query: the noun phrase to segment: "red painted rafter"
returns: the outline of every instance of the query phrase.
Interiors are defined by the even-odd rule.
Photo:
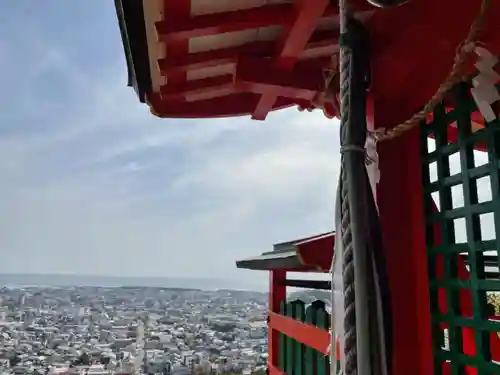
[[[180,57],[174,60],[167,58],[160,59],[158,62],[159,69],[162,74],[167,74],[171,72],[195,70],[212,67],[234,62],[236,61],[239,55],[254,55],[252,56],[268,55],[274,46],[274,42],[270,41],[256,41],[240,46],[206,51],[195,53],[191,53]]]
[[[201,79],[188,81],[181,85],[166,85],[161,87],[161,91],[162,99],[174,99],[184,97],[185,95],[196,94],[219,90],[222,88],[233,87],[233,74],[227,74],[223,75]]]
[[[297,16],[297,8],[305,7],[308,11],[313,13],[319,3],[323,2],[328,3],[328,1],[312,0],[300,0],[300,6],[298,0],[293,4],[274,4],[257,7],[249,9],[194,16],[186,20],[181,20],[176,17],[175,13],[171,15],[167,14],[165,19],[156,23],[155,25],[159,40],[165,42],[172,40],[186,39],[224,33],[270,26],[275,25],[289,25],[303,22],[295,16]],[[329,4],[322,7],[323,10],[316,19],[320,17],[334,17],[338,16],[338,6],[326,6]],[[356,12],[363,12],[375,9],[365,1],[359,6],[355,7]]]
[[[271,57],[275,50],[275,41],[258,41],[245,44],[240,46],[187,54],[174,59],[166,58],[160,59],[157,63],[162,74],[167,74],[177,72],[185,72],[189,70],[193,70],[217,66],[228,63],[236,62],[239,56],[260,56]],[[322,30],[314,33],[306,46],[305,50],[313,50],[331,45],[333,46],[338,45],[338,30]]]
[[[315,349],[323,354],[328,355],[328,347],[330,343],[330,335],[329,331],[309,324],[301,322],[290,317],[284,316],[278,313],[269,310],[268,315],[268,325],[269,329],[274,329],[290,337],[307,346]]]
[[[180,21],[187,20],[190,18],[191,9],[191,0],[176,0],[178,1],[163,0],[164,14],[168,14],[169,16],[174,17]],[[188,54],[189,50],[189,40],[169,40],[165,45],[166,55],[173,59]],[[181,72],[174,74],[168,74],[167,77],[169,84],[176,85],[181,85],[185,83],[187,79],[187,75],[186,72]]]
[[[238,60],[235,74],[226,74],[218,76],[186,81],[180,84],[169,83],[160,88],[162,100],[168,100],[183,99],[186,95],[199,94],[209,94],[213,92],[219,92],[223,88],[233,88],[233,92],[247,92],[257,94],[262,94],[272,90],[282,97],[311,101],[315,95],[323,90],[323,83],[322,68],[328,64],[329,58],[323,57],[307,60],[298,63],[291,71],[278,68],[269,59],[260,57],[243,57]]]
[[[296,14],[290,28],[286,31],[275,61],[276,65],[284,69],[291,70],[306,46],[316,27],[318,21],[328,8],[329,0],[295,0],[296,10]],[[262,95],[252,115],[252,119],[264,120],[271,109],[272,109],[277,98],[276,90],[271,90],[267,93]]]
[[[184,21],[179,20],[173,16],[156,23],[156,29],[160,41],[164,41],[186,39],[248,29],[263,27],[274,25],[279,25],[288,22],[293,15],[293,6],[290,4],[274,4],[254,8],[246,10],[226,12],[213,14],[196,16]]]
[[[276,66],[274,62],[268,59],[255,57],[247,57],[239,59],[237,66],[235,78],[235,86],[238,90],[243,91],[264,94],[271,91],[282,97],[301,99],[311,101],[317,93],[323,91],[324,85],[323,73],[323,68],[328,62],[329,58],[321,58],[302,62],[298,64],[291,70],[283,69]]]
[[[187,72],[193,69],[221,65],[227,57],[225,49],[216,56],[219,60],[205,59],[208,55],[197,54],[189,54],[189,34],[176,34],[174,29],[174,35],[160,40],[166,41],[167,59],[158,61],[158,65],[167,64],[162,74],[167,78],[168,85],[179,90],[179,95],[165,87],[161,87],[161,92],[147,95],[155,100],[147,100],[152,103],[153,112],[159,115],[172,116],[179,115],[186,96],[192,94],[202,94],[194,103],[190,101],[188,110],[203,117],[213,117],[207,111],[212,110],[214,116],[226,115],[233,112],[229,110],[214,111],[212,106],[207,106],[208,101],[201,98],[209,96],[215,89],[220,95],[220,88],[231,86],[228,76],[221,78],[210,78],[203,80],[187,81]],[[217,105],[228,105],[240,114],[245,106],[247,113],[252,113],[256,107],[262,91],[269,89],[276,91],[277,95],[283,94],[288,96],[277,97],[271,109],[282,108],[293,104],[305,107],[311,104],[304,97],[310,98],[310,93],[298,92],[294,93],[290,92],[290,87],[282,87],[270,81],[265,88],[265,83],[257,82],[246,93],[240,91],[236,88],[228,95],[218,98],[218,94],[214,92],[215,97],[209,100],[216,101]],[[205,27],[215,27],[218,31],[233,30],[235,26],[225,26],[227,20],[230,25],[234,20],[235,12],[224,12],[210,15],[190,17],[190,0],[164,0],[164,13],[168,17],[157,25],[170,23],[174,25],[182,25],[186,28],[193,26],[197,29]],[[320,37],[316,40],[313,34],[303,56],[304,60],[310,61],[329,53],[330,46],[335,47],[335,42]],[[273,21],[269,24],[281,23],[286,29],[291,30],[298,20],[297,16],[300,12],[300,3],[287,4],[290,9],[288,17],[283,14],[276,15],[278,21]],[[268,47],[257,46],[243,47],[251,49],[246,54],[238,51],[237,56],[271,56],[281,49],[274,47]],[[259,26],[262,19],[254,23],[246,10],[238,11],[239,27],[244,29],[255,25]],[[319,17],[327,17],[335,24],[338,11],[337,6],[327,6]],[[364,7],[356,5],[355,12],[361,12],[373,9],[363,0]],[[276,5],[267,5],[249,10],[255,14],[265,9]],[[287,49],[286,37],[277,43],[286,53]],[[239,106],[240,101],[244,96],[247,101],[244,106]],[[223,20],[221,28],[216,26],[214,18],[216,22]],[[269,48],[271,52],[260,52],[260,48]],[[233,49],[233,58],[229,61],[235,61],[234,55],[237,51]],[[176,63],[172,61],[186,62],[190,65]],[[206,23],[203,25],[196,24],[200,20]],[[318,36],[326,31],[317,31]],[[252,53],[252,48],[256,48],[257,53]],[[174,102],[176,110],[171,109]],[[250,23],[245,24],[245,18]],[[330,30],[325,33],[335,33]],[[212,85],[205,88],[208,83]],[[202,34],[206,34],[206,28]],[[290,33],[285,33],[285,37]]]

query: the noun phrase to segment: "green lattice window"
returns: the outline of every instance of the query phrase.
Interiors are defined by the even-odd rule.
[[[476,111],[476,105],[470,96],[467,84],[460,84],[451,92],[446,105],[442,104],[435,109],[432,122],[422,125],[422,158],[428,258],[435,362],[435,374],[458,374],[466,373],[489,374],[500,374],[500,365],[493,360],[500,361],[496,347],[500,342],[496,333],[500,331],[500,321],[495,321],[494,310],[487,302],[490,293],[500,292],[499,264],[500,232],[500,120],[495,120],[479,130],[472,125],[471,114]],[[479,147],[487,152],[473,151]]]

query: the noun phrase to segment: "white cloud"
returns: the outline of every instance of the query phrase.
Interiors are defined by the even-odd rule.
[[[305,115],[290,110],[286,114],[276,116],[287,121],[273,123],[272,117],[267,124],[254,123],[255,129],[242,129],[243,135],[236,139],[244,144],[239,143],[222,145],[220,150],[214,149],[206,154],[200,151],[197,161],[187,173],[174,183],[180,189],[188,184],[201,184],[212,189],[219,189],[229,194],[244,195],[249,194],[256,199],[281,199],[307,194],[309,189],[322,184],[331,194],[334,190],[339,168],[338,121],[330,121],[323,118],[319,112]],[[254,145],[249,151],[245,151],[244,143]]]
[[[244,118],[191,121],[158,119],[149,114],[147,106],[139,103],[132,89],[126,87],[125,63],[122,55],[107,55],[107,61],[114,61],[103,68],[99,55],[91,55],[86,62],[75,60],[39,32],[39,39],[35,47],[41,54],[36,64],[23,64],[22,69],[27,77],[41,77],[49,69],[71,88],[70,98],[62,96],[55,87],[42,95],[34,79],[24,81],[24,92],[32,93],[29,106],[21,94],[10,99],[19,110],[7,111],[6,117],[20,124],[21,129],[11,134],[0,133],[0,240],[1,272],[91,273],[112,275],[215,276],[251,281],[264,276],[235,269],[234,260],[269,250],[272,243],[332,230],[334,198],[339,168],[338,122],[325,120],[320,112],[301,113],[292,109],[273,114],[265,123]],[[44,110],[41,103],[34,114],[31,106],[38,100],[52,110]],[[1,63],[15,69],[17,60],[12,58]],[[100,53],[105,56],[109,47],[103,44]],[[116,29],[114,43],[120,43]],[[112,14],[108,21],[114,25],[115,20]],[[43,124],[38,118],[44,112]],[[12,52],[17,45],[8,45]]]
[[[235,259],[267,251],[273,242],[328,229],[333,222],[330,214],[336,173],[337,125],[322,119],[319,113],[304,115],[293,110],[275,115],[266,123],[254,122],[247,118],[193,121],[158,120],[152,117],[145,106],[138,103],[131,89],[125,87],[122,75],[116,73],[94,87],[85,87],[75,82],[75,89],[84,87],[85,112],[71,107],[55,115],[51,133],[22,133],[2,139],[0,167],[3,181],[10,181],[0,187],[0,206],[5,214],[0,221],[0,249],[5,255],[0,271],[189,276],[255,277],[235,269]],[[165,158],[176,156],[172,152],[182,153],[188,160],[185,169],[164,184],[150,186],[145,200],[134,188],[142,182],[144,171],[157,176],[167,175],[174,165],[151,162],[146,154],[153,149],[163,150]],[[64,66],[73,65],[60,57],[45,62],[58,63],[67,79],[73,79],[77,74],[65,74]],[[298,213],[290,217],[287,212],[292,206]],[[101,100],[101,92],[109,93],[109,100]],[[276,211],[268,210],[271,201]]]

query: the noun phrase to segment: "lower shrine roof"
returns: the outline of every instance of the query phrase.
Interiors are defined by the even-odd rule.
[[[265,252],[258,256],[241,260],[236,262],[238,268],[257,270],[275,270],[279,269],[291,271],[306,272],[329,272],[333,255],[335,235],[333,231],[319,235],[280,243],[273,245],[273,251]]]

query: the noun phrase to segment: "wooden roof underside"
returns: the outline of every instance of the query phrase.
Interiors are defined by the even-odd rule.
[[[271,110],[296,105],[307,108],[321,95],[324,87],[323,72],[330,64],[330,56],[338,50],[338,6],[327,0],[115,0],[129,66],[129,76],[141,99],[149,104],[153,113],[161,117],[215,117],[251,114],[254,119],[264,119]],[[406,119],[428,100],[445,76],[452,64],[456,46],[465,36],[468,28],[479,8],[480,1],[466,1],[457,10],[455,0],[411,0],[407,5],[387,10],[374,8],[364,0],[351,0],[357,14],[371,30],[373,39],[373,64],[374,78],[372,89],[378,111],[384,114],[384,120],[389,125]],[[500,52],[500,37],[492,31],[483,39],[494,43],[489,47],[495,52]],[[500,2],[494,2],[491,19],[500,16]],[[397,99],[397,112],[393,107]]]
[[[299,239],[273,245],[273,251],[263,253],[259,256],[245,259],[235,262],[238,268],[257,270],[283,270],[299,272],[329,272],[333,256],[335,236],[334,231],[311,237]]]

